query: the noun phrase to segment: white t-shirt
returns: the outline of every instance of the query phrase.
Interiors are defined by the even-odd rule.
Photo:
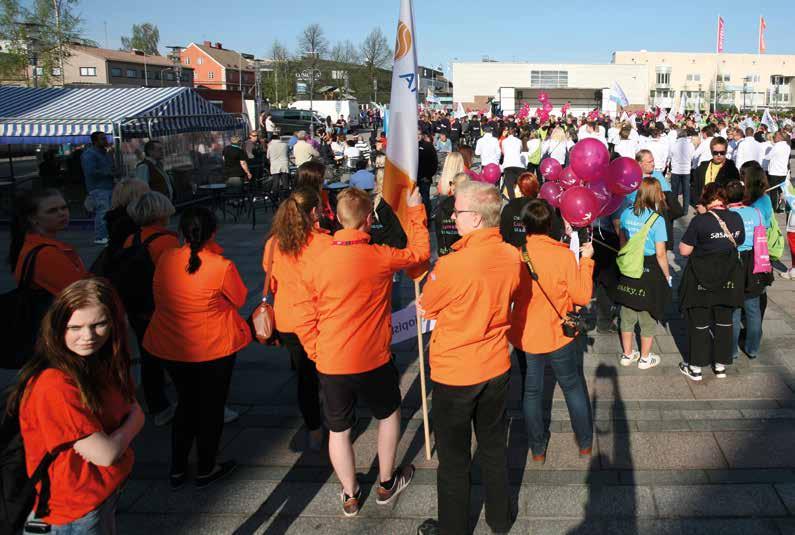
[[[787,141],[779,141],[773,145],[772,149],[769,154],[769,159],[768,174],[775,176],[786,176],[789,166],[791,148]]]
[[[695,149],[689,135],[676,140],[672,147],[670,156],[671,160],[672,174],[689,175],[691,171],[691,166]]]
[[[622,157],[626,157],[634,159],[637,151],[637,144],[634,140],[630,139],[620,140],[615,144],[614,151]]]
[[[503,168],[514,167],[523,167],[521,160],[521,153],[522,145],[521,140],[513,136],[507,136],[502,142],[502,149],[504,157],[503,162]]]
[[[567,152],[575,145],[571,140],[560,141],[544,140],[542,147],[542,155],[554,158],[562,165],[565,164]]]
[[[499,164],[500,157],[502,153],[499,145],[499,141],[490,133],[487,133],[476,142],[475,154],[481,158],[481,166],[484,167],[492,163]]]

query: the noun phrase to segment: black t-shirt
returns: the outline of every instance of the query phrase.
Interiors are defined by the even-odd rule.
[[[721,226],[713,214],[715,214],[722,219],[737,244],[742,244],[745,239],[744,223],[741,216],[735,212],[717,209],[694,217],[691,221],[682,238],[681,242],[694,247],[694,256],[701,256],[733,250],[734,246],[722,230]]]
[[[244,177],[244,172],[240,164],[241,161],[246,161],[246,156],[244,151],[240,147],[233,145],[229,145],[223,149],[224,173],[225,178],[236,177]]]
[[[526,243],[526,230],[521,218],[522,209],[533,199],[529,197],[519,197],[509,201],[504,207],[501,214],[500,231],[502,237],[505,242],[518,247]],[[555,210],[550,207],[551,213],[551,225],[549,236],[556,240],[561,240],[565,233],[565,227],[562,220]]]
[[[436,211],[436,229],[438,256],[441,257],[453,252],[451,246],[461,238],[456,228],[455,221],[451,218],[454,211],[455,199],[454,195],[441,198]]]

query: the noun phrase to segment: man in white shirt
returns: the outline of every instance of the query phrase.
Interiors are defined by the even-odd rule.
[[[523,167],[521,158],[522,146],[522,142],[516,135],[518,132],[516,128],[513,128],[505,139],[503,139],[502,146],[502,150],[504,155],[503,166],[502,164],[503,169],[511,167]]]
[[[299,131],[296,135],[298,140],[293,147],[293,152],[295,163],[297,167],[308,161],[312,160],[314,158],[319,158],[319,152],[306,140],[307,134],[305,131]]]
[[[789,166],[791,147],[788,141],[788,137],[783,130],[778,130],[774,135],[774,144],[769,154],[768,177],[768,182],[771,187],[778,185],[785,181]],[[780,211],[779,202],[781,189],[776,189],[769,191],[774,210]]]
[[[481,166],[484,167],[492,163],[498,164],[502,153],[498,140],[492,136],[492,127],[487,127],[483,136],[476,142],[475,154],[481,158]]]
[[[700,138],[701,136],[701,141],[694,154],[692,166],[693,169],[697,168],[701,163],[712,160],[712,156],[710,146],[712,140],[714,136],[714,127],[711,125],[707,125],[701,129]]]
[[[650,151],[654,157],[655,165],[654,169],[657,171],[663,172],[667,166],[670,156],[670,149],[666,138],[661,136],[662,132],[656,128],[651,131],[651,136],[647,142],[641,147]]]
[[[679,136],[672,146],[670,155],[671,165],[671,186],[673,195],[678,198],[680,192],[683,197],[682,205],[687,211],[690,200],[690,191],[691,163],[695,152],[695,148],[690,138],[685,129],[679,131]]]
[[[754,133],[753,128],[748,127],[745,132],[745,137],[739,141],[734,154],[735,158],[734,159],[737,169],[740,170],[743,164],[752,160],[758,161],[761,166],[761,159],[759,143],[754,138]]]

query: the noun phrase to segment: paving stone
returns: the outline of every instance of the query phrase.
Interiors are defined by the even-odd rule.
[[[139,535],[143,533],[154,534],[187,535],[208,535],[231,534],[247,517],[240,515],[220,515],[214,514],[198,515],[148,514],[139,514],[121,513],[116,516],[119,535]]]
[[[730,516],[751,517],[780,516],[787,513],[771,485],[748,485],[657,486],[653,487],[654,498],[659,515],[663,517],[698,517],[702,516],[713,517]]]
[[[520,516],[539,517],[550,517],[554,510],[554,516],[582,518],[601,517],[611,518],[618,517],[654,516],[654,505],[651,490],[647,487],[583,486],[567,486],[563,487],[533,486],[521,487],[520,496]]]
[[[774,431],[734,432],[716,432],[714,435],[731,468],[761,468],[784,467],[791,468],[795,466],[795,458],[793,454],[793,444],[795,444],[795,431],[790,426],[789,430]]]
[[[771,468],[773,469],[741,469],[719,470],[709,470],[705,471],[710,483],[795,483],[795,470]]]
[[[778,484],[774,486],[779,496],[789,512],[789,514],[795,516],[795,483],[791,483],[787,484]]]
[[[726,468],[727,464],[712,434],[693,432],[686,433],[660,432],[638,433],[629,434],[613,434],[597,435],[600,454],[609,459],[611,468],[644,470],[661,469],[693,469]]]
[[[771,419],[795,419],[795,409],[741,409],[740,411],[745,418]]]
[[[772,375],[754,374],[731,380],[705,380],[698,383],[688,381],[694,397],[698,399],[758,399],[785,400],[793,398],[793,392],[780,377]]]

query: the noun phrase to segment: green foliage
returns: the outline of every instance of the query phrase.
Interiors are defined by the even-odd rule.
[[[147,22],[139,25],[133,24],[130,37],[121,37],[122,50],[130,51],[134,49],[140,50],[149,55],[159,55],[158,46],[160,38],[158,26]]]

